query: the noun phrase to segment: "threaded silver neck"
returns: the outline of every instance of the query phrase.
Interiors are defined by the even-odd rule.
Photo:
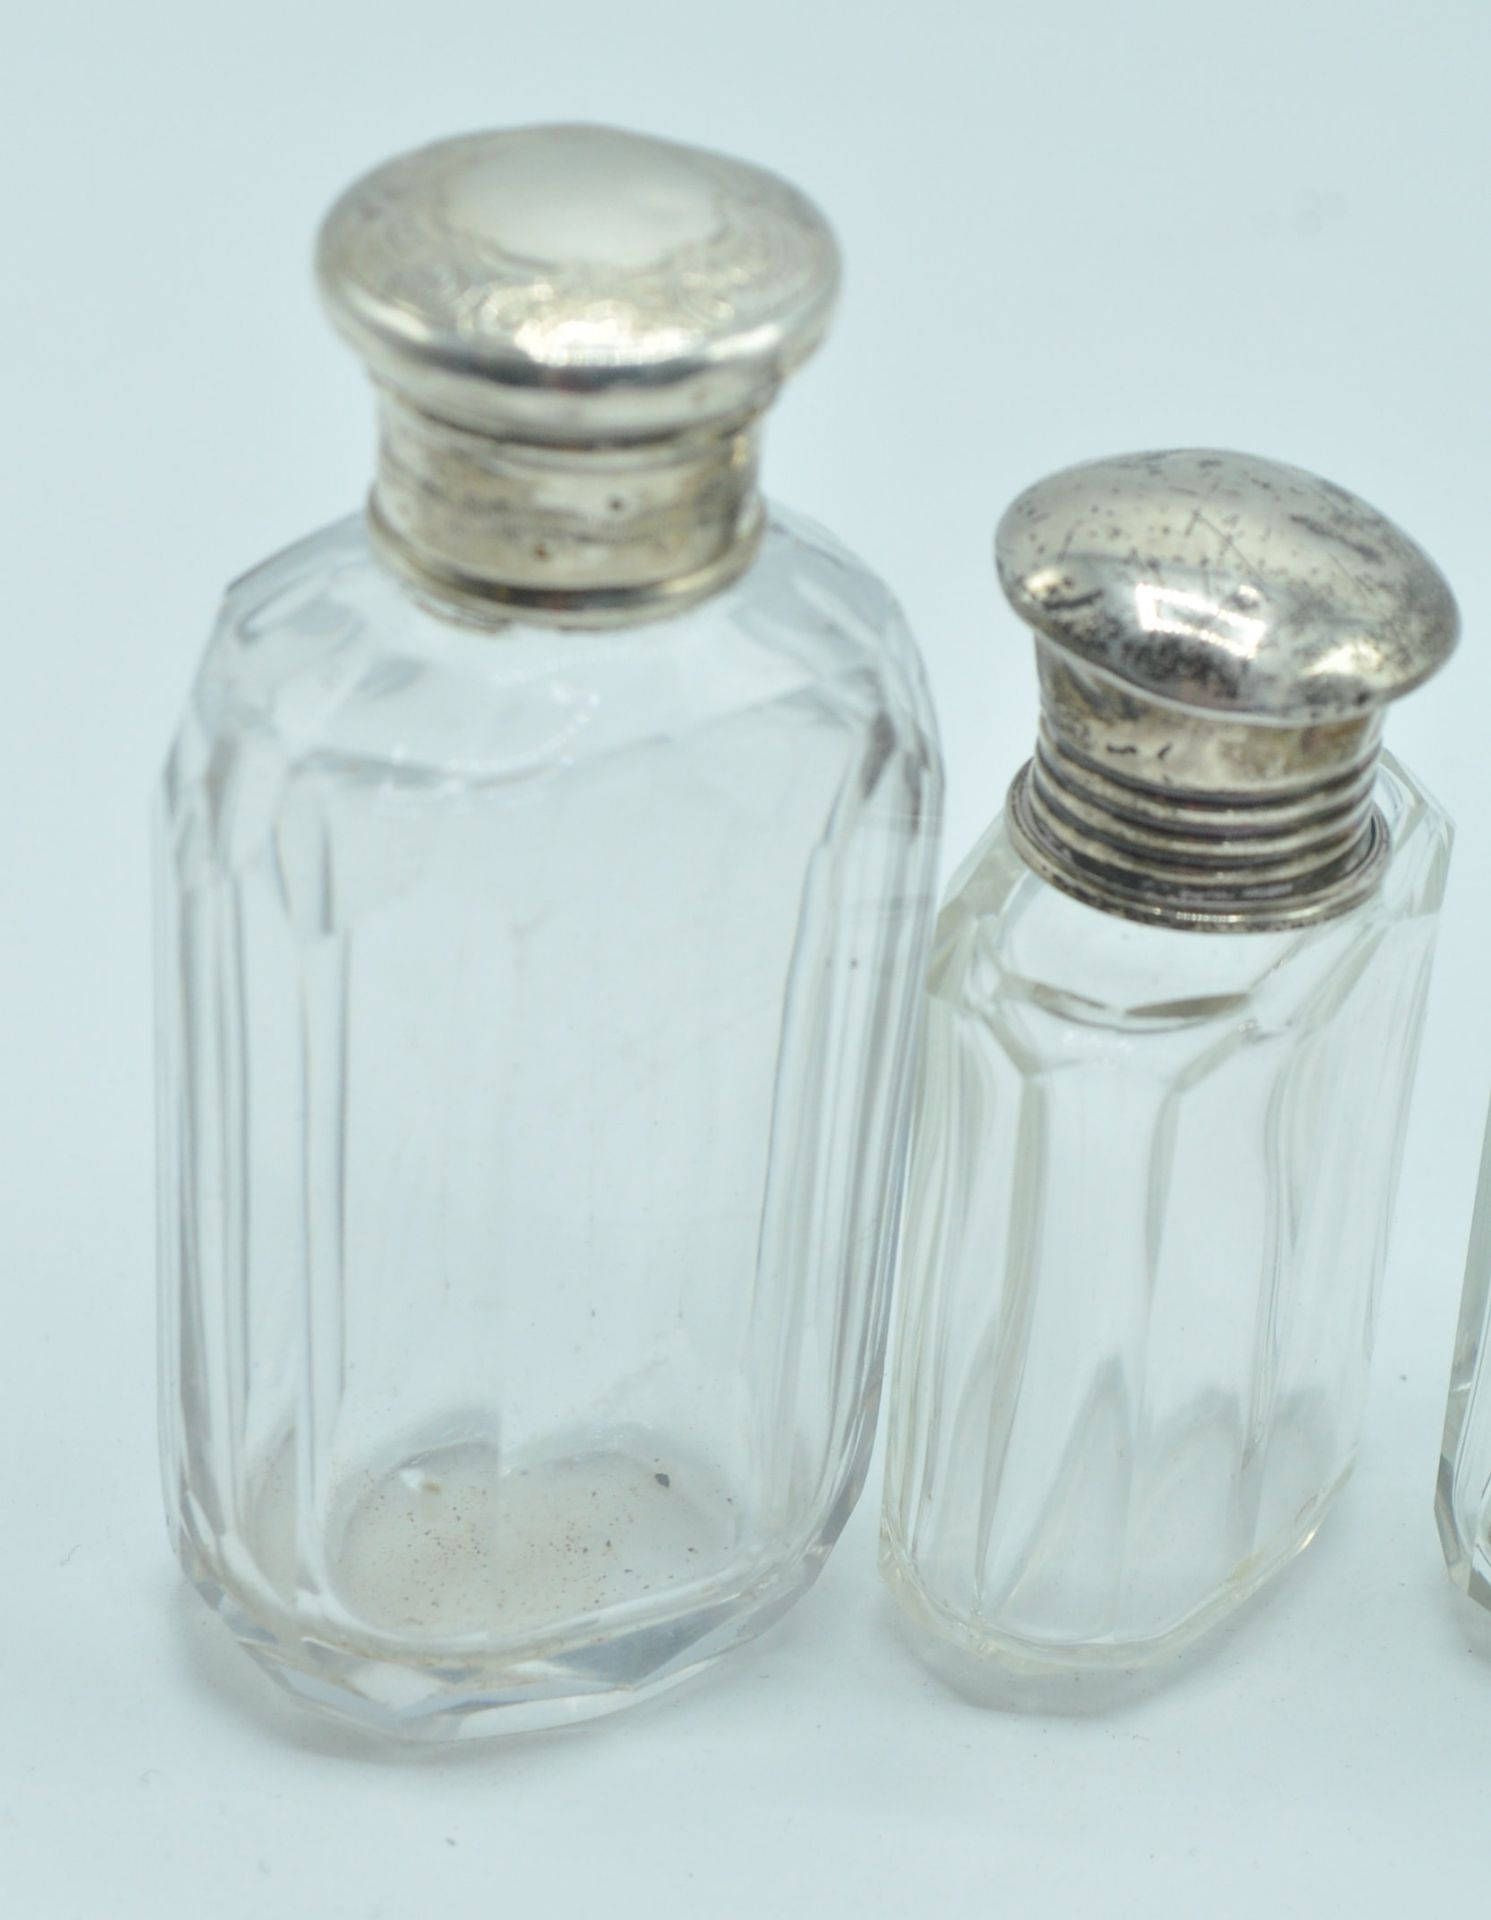
[[[1144,922],[1213,931],[1258,931],[1304,925],[1346,912],[1369,897],[1379,882],[1389,849],[1387,824],[1373,802],[1378,747],[1376,730],[1362,758],[1335,777],[1286,792],[1217,794],[1151,786],[1101,767],[1060,739],[1044,719],[1035,754],[1012,783],[1006,810],[1010,831],[1027,863],[1051,883],[1094,907]]]

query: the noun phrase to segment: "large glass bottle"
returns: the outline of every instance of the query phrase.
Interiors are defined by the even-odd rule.
[[[333,319],[371,363],[383,407],[379,473],[369,510],[273,558],[230,588],[169,762],[161,818],[163,1457],[173,1539],[192,1578],[258,1661],[299,1694],[396,1733],[439,1739],[605,1712],[685,1674],[775,1618],[810,1583],[859,1492],[873,1428],[941,798],[935,730],[914,649],[887,589],[820,530],[761,504],[754,481],[758,415],[823,333],[838,276],[833,238],[815,209],[782,181],[714,155],[595,128],[547,128],[454,140],[392,163],[351,188],[323,228],[318,270]]]
[[[1035,757],[1016,779],[1006,811],[955,878],[935,935],[904,1236],[881,1565],[934,1665],[995,1701],[1102,1703],[1241,1603],[1310,1539],[1353,1461],[1450,835],[1449,823],[1409,773],[1379,753],[1383,704],[1427,677],[1454,645],[1457,616],[1449,590],[1422,552],[1359,500],[1295,470],[1236,455],[1184,452],[1106,460],[1053,476],[1018,499],[997,534],[999,577],[1016,610],[1035,628],[1044,713]]]

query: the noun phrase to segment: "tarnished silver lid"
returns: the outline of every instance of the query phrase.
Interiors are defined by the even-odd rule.
[[[374,498],[374,523],[394,563],[467,600],[531,617],[600,622],[638,617],[713,589],[748,561],[760,518],[754,486],[755,419],[823,335],[838,287],[838,253],[829,225],[802,193],[770,173],[716,154],[609,128],[578,125],[512,129],[451,139],[389,162],[353,185],[326,217],[318,250],[318,281],[334,324],[364,357],[386,396],[384,462]]]
[[[1384,705],[1430,676],[1454,649],[1459,617],[1448,584],[1424,552],[1382,515],[1337,486],[1291,467],[1224,451],[1186,450],[1110,458],[1062,471],[1022,493],[1002,519],[995,539],[999,579],[1014,609],[1037,631],[1043,710],[1039,749],[1012,789],[1008,818],[1025,858],[1055,884],[1106,910],[1166,924],[1243,930],[1302,924],[1347,910],[1373,891],[1387,852],[1386,829],[1371,800]]]

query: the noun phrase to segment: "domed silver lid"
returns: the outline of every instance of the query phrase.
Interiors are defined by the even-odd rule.
[[[760,413],[823,335],[838,285],[838,253],[829,227],[810,201],[771,173],[712,153],[599,126],[543,126],[457,137],[395,160],[358,181],[332,209],[321,232],[317,275],[334,324],[367,360],[380,391],[380,453],[368,520],[378,552],[441,608],[478,621],[610,626],[656,618],[722,589],[751,562],[764,522],[755,476]]]
[[[1106,459],[1059,472],[1021,494],[1001,520],[995,540],[999,579],[1013,607],[1036,630],[1043,710],[1037,752],[1012,787],[1007,814],[1014,843],[1042,876],[1092,905],[1136,919],[1177,926],[1244,931],[1305,924],[1347,911],[1373,892],[1388,852],[1386,827],[1372,800],[1384,705],[1433,674],[1455,646],[1459,616],[1448,584],[1423,551],[1373,508],[1333,484],[1296,469],[1241,454],[1189,449]]]
[[[427,414],[473,430],[564,442],[651,438],[759,412],[824,333],[838,285],[839,261],[833,234],[817,209],[792,186],[759,168],[707,151],[600,126],[558,125],[479,133],[437,143],[382,165],[352,186],[329,212],[320,236],[317,277],[334,324],[385,381]]]
[[[1447,583],[1423,551],[1388,519],[1345,490],[1299,469],[1240,454],[1186,449],[1116,457],[1060,471],[1020,494],[998,524],[996,558],[1001,586],[1018,614],[1065,653],[1144,693],[1181,706],[1264,722],[1298,723],[1353,718],[1416,687],[1445,661],[1458,638],[1458,611]]]

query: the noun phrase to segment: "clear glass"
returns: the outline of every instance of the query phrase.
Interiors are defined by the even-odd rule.
[[[1399,766],[1384,760],[1376,793],[1394,842],[1382,890],[1362,909],[1303,931],[1237,935],[1158,929],[1095,912],[1034,877],[997,823],[955,880],[935,938],[903,1240],[901,1321],[892,1395],[881,1567],[937,1666],[972,1690],[1011,1702],[1101,1704],[1112,1677],[1164,1661],[1249,1596],[1309,1541],[1354,1458],[1450,833],[1447,818]]]
[[[1491,1355],[1487,1355],[1491,1340],[1491,1121],[1488,1117],[1471,1233],[1445,1420],[1435,1502],[1436,1518],[1449,1572],[1456,1585],[1485,1608],[1491,1609]]]
[[[403,1735],[436,1739],[595,1715],[675,1680],[766,1625],[808,1587],[860,1491],[877,1403],[921,978],[932,913],[941,783],[933,723],[914,650],[885,588],[824,535],[776,514],[756,564],[722,595],[664,622],[603,632],[478,628],[424,604],[372,557],[360,519],[333,528],[275,558],[230,589],[167,769],[162,813],[160,966],[163,1468],[173,1540],[192,1578],[258,1661],[300,1695]]]

